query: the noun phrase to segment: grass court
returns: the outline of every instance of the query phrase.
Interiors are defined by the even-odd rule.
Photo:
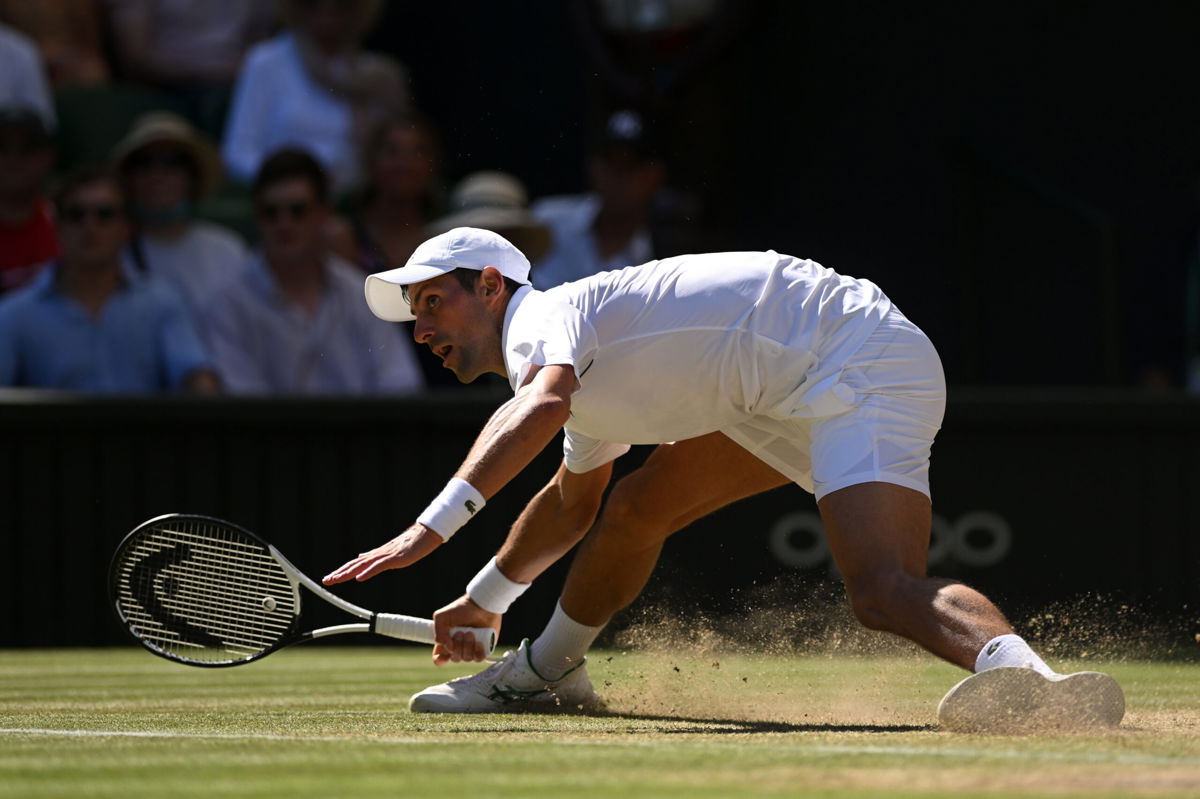
[[[140,649],[0,651],[0,797],[368,797],[748,797],[753,796],[936,797],[1200,797],[1200,664],[1193,662],[1080,662],[1056,665],[1107,670],[1123,684],[1129,708],[1121,730],[1096,736],[983,737],[948,734],[936,728],[936,702],[964,673],[921,654],[782,656],[608,649],[592,653],[588,670],[611,709],[606,715],[413,715],[405,709],[409,693],[474,668],[434,669],[426,648],[394,645],[353,648],[298,646],[249,665],[228,669],[193,669],[156,658]]]

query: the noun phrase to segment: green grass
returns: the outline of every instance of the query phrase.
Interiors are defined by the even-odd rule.
[[[1123,662],[1102,666],[1124,684],[1130,709],[1120,731],[1097,736],[983,737],[953,735],[936,730],[933,710],[944,692],[964,674],[925,655],[800,657],[606,652],[594,653],[588,669],[614,712],[596,716],[532,715],[429,716],[407,713],[408,694],[471,669],[433,669],[426,649],[398,646],[357,649],[302,646],[237,669],[201,670],[168,663],[138,649],[0,652],[0,797],[356,797],[561,797],[927,796],[1171,796],[1200,796],[1200,664]]]

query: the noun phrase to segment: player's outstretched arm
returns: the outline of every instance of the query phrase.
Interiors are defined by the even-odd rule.
[[[456,477],[488,500],[523,469],[554,437],[569,417],[571,396],[577,383],[573,368],[565,364],[530,369],[529,378],[513,398],[495,411],[481,432]],[[455,529],[440,530],[419,522],[387,543],[353,559],[323,578],[325,585],[331,585],[351,579],[366,580],[386,570],[405,567],[421,559],[454,533]]]
[[[420,523],[415,523],[398,536],[380,546],[359,555],[323,578],[322,582],[327,586],[353,579],[366,580],[385,570],[405,567],[421,559],[443,543],[444,539],[434,531]]]

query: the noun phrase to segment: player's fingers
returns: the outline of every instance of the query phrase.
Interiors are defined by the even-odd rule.
[[[388,553],[383,553],[370,558],[361,559],[360,567],[355,574],[355,578],[360,581],[369,579],[384,571],[401,567],[406,565],[402,560]]]
[[[452,646],[451,625],[447,619],[440,613],[435,613],[433,618],[435,638],[438,646],[447,652]]]
[[[433,651],[433,661],[436,666],[442,666],[451,661],[450,655],[446,648],[440,644],[435,644]]]
[[[322,581],[325,585],[330,585],[346,581],[352,577],[359,563],[359,559],[355,559],[345,564],[324,577]]]
[[[479,659],[476,655],[477,646],[473,634],[464,632],[460,632],[455,636],[456,642],[456,651],[461,662],[473,662]]]

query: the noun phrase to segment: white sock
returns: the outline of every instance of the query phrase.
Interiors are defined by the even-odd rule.
[[[1030,668],[1048,677],[1057,675],[1029,646],[1019,635],[1007,634],[994,638],[985,645],[978,655],[975,666],[975,673],[998,667],[1009,667]]]
[[[537,673],[545,679],[555,680],[582,662],[587,651],[603,628],[583,625],[570,618],[563,610],[560,602],[556,606],[555,611],[541,635],[530,644],[530,660]]]

